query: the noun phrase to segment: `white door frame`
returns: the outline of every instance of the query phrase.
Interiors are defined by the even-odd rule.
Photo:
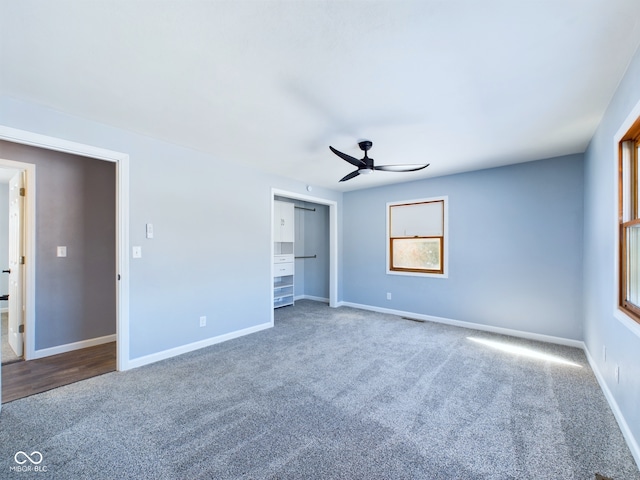
[[[84,157],[112,162],[116,164],[116,277],[116,310],[117,370],[128,370],[129,366],[129,259],[127,254],[129,246],[129,155],[123,153],[0,125],[0,140],[77,155]],[[0,165],[24,170],[26,165],[26,181],[25,242],[25,255],[27,259],[25,267],[25,343],[25,360],[35,357],[35,182],[35,165],[4,160]]]
[[[329,206],[329,291],[329,306],[334,308],[339,306],[338,299],[338,203],[334,201],[298,193],[272,188],[271,197],[271,213],[272,217],[271,224],[273,226],[274,204],[276,196],[305,201]],[[274,320],[273,297],[273,262],[271,262],[271,276],[270,280],[271,302],[271,323],[273,326]],[[274,252],[274,245],[273,228],[271,230],[271,257],[273,260]]]

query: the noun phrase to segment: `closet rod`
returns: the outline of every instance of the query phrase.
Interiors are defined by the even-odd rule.
[[[300,259],[313,258],[313,259],[317,258],[317,255],[314,255],[310,256],[296,256],[295,259]]]
[[[294,208],[299,209],[311,211],[315,212],[316,209],[315,208],[311,208],[303,207],[295,205]]]

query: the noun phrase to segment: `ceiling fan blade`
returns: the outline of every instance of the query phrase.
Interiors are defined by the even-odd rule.
[[[338,156],[348,162],[357,167],[360,167],[366,164],[362,161],[337,150],[330,146],[331,151]]]
[[[373,168],[376,170],[395,172],[406,172],[417,171],[426,168],[431,164],[422,165],[410,164],[405,164],[403,165],[388,165],[374,166]]]
[[[359,175],[359,170],[355,170],[344,177],[339,181],[341,182],[346,181],[351,179]]]

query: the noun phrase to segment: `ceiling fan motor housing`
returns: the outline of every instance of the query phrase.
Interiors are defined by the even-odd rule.
[[[372,147],[372,142],[368,140],[363,140],[358,143],[360,149],[366,152]]]

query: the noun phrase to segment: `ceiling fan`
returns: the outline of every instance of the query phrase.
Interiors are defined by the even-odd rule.
[[[392,165],[386,165],[374,166],[374,160],[367,155],[368,150],[372,147],[372,142],[368,140],[364,140],[358,143],[360,149],[364,151],[364,157],[361,159],[357,159],[335,149],[331,146],[329,147],[332,152],[344,160],[359,168],[341,179],[340,182],[349,180],[361,174],[367,174],[371,173],[375,170],[398,172],[408,172],[420,170],[426,168],[430,164],[420,165],[414,164]]]

